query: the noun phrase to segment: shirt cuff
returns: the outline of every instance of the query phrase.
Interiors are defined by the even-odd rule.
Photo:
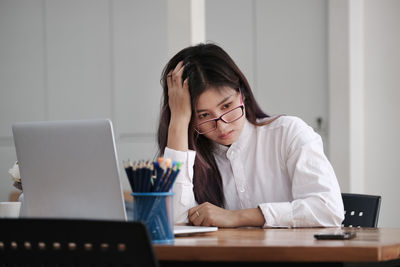
[[[280,202],[276,203],[267,203],[259,204],[259,208],[260,208],[264,216],[266,222],[263,227],[265,228],[272,227],[293,227],[293,209],[291,203],[285,202]]]
[[[178,175],[177,179],[176,179],[175,183],[186,183],[188,182],[192,184],[193,180],[193,169],[195,160],[196,152],[192,150],[184,151],[180,151],[176,150],[166,147],[164,153],[164,157],[166,158],[170,158],[173,160],[177,161],[182,162],[181,171],[182,172],[184,172],[184,175]]]

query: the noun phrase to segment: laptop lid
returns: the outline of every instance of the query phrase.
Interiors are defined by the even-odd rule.
[[[63,121],[28,122],[14,124],[12,128],[24,195],[24,200],[21,217],[75,218],[115,220],[126,220],[126,214],[120,177],[112,124],[110,120],[101,119],[97,120]]]

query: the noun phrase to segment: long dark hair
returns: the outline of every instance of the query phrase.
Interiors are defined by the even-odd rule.
[[[201,44],[194,46],[185,48],[176,54],[167,64],[162,73],[161,80],[161,84],[163,88],[163,97],[158,132],[159,155],[163,155],[167,143],[169,122],[170,123],[171,114],[169,106],[167,80],[167,74],[182,60],[185,66],[181,79],[184,80],[188,77],[188,83],[191,97],[192,117],[192,122],[195,115],[195,107],[198,97],[206,90],[210,87],[219,88],[223,86],[228,86],[238,91],[240,89],[243,96],[245,107],[246,117],[249,122],[255,125],[267,124],[257,122],[257,119],[270,117],[263,112],[257,103],[250,88],[248,81],[229,55],[220,47],[214,44]],[[188,133],[189,138],[188,143],[189,149],[196,151],[193,180],[195,200],[200,204],[204,202],[209,202],[220,207],[224,207],[224,200],[222,179],[213,154],[213,142],[204,136],[196,133],[191,122],[190,122]]]

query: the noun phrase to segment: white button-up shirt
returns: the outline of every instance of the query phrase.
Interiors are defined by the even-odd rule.
[[[321,138],[314,130],[299,118],[288,116],[282,116],[271,123],[263,126],[256,126],[246,121],[238,140],[229,147],[216,144],[213,153],[222,177],[225,209],[234,210],[259,207],[263,214],[266,222],[264,227],[295,227],[340,226],[344,218],[344,210],[339,186],[333,169],[323,152],[323,146]],[[174,200],[174,209],[175,223],[188,222],[188,210],[197,205],[193,191],[193,169],[196,152],[191,150],[184,152],[165,148],[164,157],[183,162],[181,169],[173,188],[175,193]]]

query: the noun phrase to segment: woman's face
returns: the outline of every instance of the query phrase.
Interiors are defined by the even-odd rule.
[[[224,86],[218,88],[210,87],[199,96],[196,106],[195,113],[196,111],[194,124],[197,125],[211,119],[217,118],[229,111],[241,105],[241,100],[240,93],[228,86]],[[221,120],[217,120],[217,128],[214,130],[204,134],[206,137],[215,142],[224,145],[230,145],[238,139],[245,123],[245,119],[244,108],[243,111],[243,116],[239,117],[242,113],[240,108],[239,108],[223,116],[223,119],[228,120],[232,120],[241,117],[240,118],[230,123],[226,123]],[[215,120],[214,122],[213,121],[215,127]]]

